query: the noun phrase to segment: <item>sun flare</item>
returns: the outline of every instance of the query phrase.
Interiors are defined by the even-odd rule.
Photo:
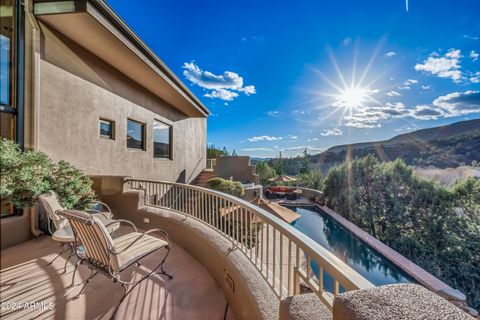
[[[357,108],[363,105],[368,94],[367,93],[366,89],[358,87],[352,87],[348,88],[344,89],[346,90],[342,90],[338,96],[338,100],[347,107],[352,108]]]

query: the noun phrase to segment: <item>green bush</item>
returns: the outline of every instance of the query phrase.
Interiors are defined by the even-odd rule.
[[[67,208],[85,209],[92,207],[95,194],[91,188],[92,181],[79,170],[63,160],[56,164],[51,161],[45,153],[34,151],[28,151],[22,152],[16,144],[9,140],[1,138],[0,141],[0,196],[8,198],[13,205],[19,208],[25,208],[30,207],[35,203],[37,195],[53,190],[58,194],[60,202]]]
[[[270,183],[268,179],[275,177],[276,175],[275,169],[269,165],[267,161],[261,161],[256,164],[256,172],[258,175],[260,179],[261,184],[265,185]]]
[[[86,209],[91,208],[96,197],[95,192],[91,189],[92,183],[91,179],[88,176],[84,175],[82,171],[64,161],[60,161],[54,167],[51,173],[51,187],[53,191],[55,191],[61,200],[62,204],[67,208]]]
[[[298,186],[317,190],[322,190],[323,186],[323,182],[324,178],[322,172],[319,170],[312,170],[304,173],[300,173],[300,174],[296,176],[297,180],[297,184]]]
[[[222,192],[238,197],[242,197],[244,194],[244,189],[241,183],[239,182],[224,179],[220,178],[212,178],[214,179],[210,179],[207,183],[207,187],[210,189]]]
[[[466,294],[468,304],[476,309],[480,308],[480,180],[472,178],[458,183],[451,188],[446,188],[432,181],[419,178],[414,173],[413,169],[400,160],[382,163],[370,155],[364,158],[345,163],[330,170],[325,180],[324,193],[329,207],[391,247],[446,283]]]

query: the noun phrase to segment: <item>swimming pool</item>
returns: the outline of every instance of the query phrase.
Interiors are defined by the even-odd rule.
[[[403,283],[414,282],[409,276],[399,268],[370,247],[317,207],[287,207],[295,211],[302,216],[291,225],[330,251],[336,256],[376,286],[388,284]],[[333,287],[333,278],[329,275],[325,273],[324,280],[325,290],[332,292]],[[312,269],[318,276],[318,265],[312,261]]]

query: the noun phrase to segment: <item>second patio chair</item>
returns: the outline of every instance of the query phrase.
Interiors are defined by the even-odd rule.
[[[122,222],[129,224],[133,227],[134,231],[114,239],[110,235],[107,229],[109,225],[104,225],[98,218],[85,212],[73,210],[61,210],[58,215],[67,218],[73,230],[76,243],[82,243],[84,251],[76,253],[83,264],[84,262],[91,270],[90,276],[85,280],[84,284],[76,297],[81,295],[87,284],[99,273],[111,278],[114,282],[120,282],[124,289],[124,294],[114,311],[114,315],[123,301],[134,288],[141,282],[154,274],[161,274],[165,275],[170,279],[173,277],[164,271],[163,266],[168,256],[170,249],[168,234],[164,231],[160,229],[152,229],[146,232],[139,233],[133,223],[127,220],[117,220],[111,223]],[[140,279],[136,281],[126,281],[121,279],[120,273],[134,264],[140,265],[139,260],[161,249],[165,249],[166,253],[164,257],[158,265]],[[164,238],[162,239],[149,235],[154,232],[158,233]],[[160,272],[156,272],[159,267]]]
[[[53,240],[60,242],[62,249],[54,259],[49,262],[50,265],[65,252],[70,249],[69,255],[65,262],[64,269],[64,273],[66,270],[67,264],[74,255],[75,250],[73,246],[73,235],[68,222],[66,218],[59,216],[58,212],[65,209],[61,204],[56,193],[50,190],[49,192],[39,195],[38,200],[43,206],[47,214],[47,227],[49,232],[52,236]],[[94,209],[86,210],[86,212],[100,219],[103,224],[109,224],[108,230],[111,234],[120,227],[120,223],[112,223],[113,215],[109,206],[101,201],[94,201],[95,204],[104,207],[108,211],[102,211]],[[72,279],[72,285],[73,285],[78,264],[77,262]],[[63,237],[58,237],[56,233],[60,231]],[[55,229],[55,233],[51,228],[52,223]]]

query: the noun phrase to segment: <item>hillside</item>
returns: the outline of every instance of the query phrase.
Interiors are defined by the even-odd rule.
[[[323,172],[342,162],[347,158],[356,159],[372,154],[382,161],[390,161],[399,158],[404,160],[407,164],[422,167],[451,168],[480,162],[480,119],[475,119],[454,123],[449,125],[420,130],[405,134],[399,135],[387,140],[335,146],[319,154],[311,155],[309,160],[312,168],[320,168]],[[289,174],[297,174],[301,164],[300,158],[285,159],[285,171]]]
[[[473,120],[469,120],[457,122],[452,124],[419,130],[404,134],[401,134],[387,140],[359,143],[347,145],[340,145],[329,148],[326,152],[339,152],[344,150],[348,147],[355,149],[373,147],[380,144],[384,146],[394,146],[399,144],[417,141],[420,143],[434,140],[449,139],[461,135],[469,134],[469,133],[480,129],[480,119],[475,119]]]

